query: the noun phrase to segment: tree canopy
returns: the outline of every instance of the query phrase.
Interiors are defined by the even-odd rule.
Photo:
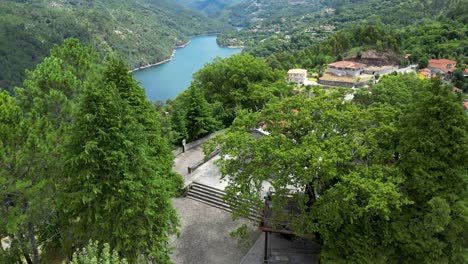
[[[238,202],[260,202],[269,185],[274,188],[273,205],[274,216],[279,221],[288,220],[297,234],[318,233],[322,244],[321,261],[327,263],[461,263],[466,260],[466,244],[462,241],[466,235],[468,221],[466,217],[467,167],[467,119],[458,100],[448,87],[438,82],[421,81],[410,75],[385,78],[375,87],[367,100],[350,100],[351,90],[342,89],[332,90],[314,89],[311,93],[267,104],[261,112],[241,112],[225,135],[220,135],[214,143],[219,144],[222,158],[219,164],[224,177],[229,180],[228,199],[235,197]],[[291,196],[301,213],[295,217],[282,213]],[[270,134],[259,138],[251,135],[252,128],[261,128]],[[396,95],[390,97],[382,96],[391,93]],[[356,99],[363,99],[356,94]]]
[[[69,259],[76,248],[84,248],[91,239],[101,241],[131,263],[136,263],[137,258],[164,263],[169,262],[168,236],[177,232],[178,219],[170,199],[177,194],[183,180],[172,171],[172,155],[167,141],[162,134],[159,114],[146,98],[144,91],[131,76],[124,61],[110,57],[105,64],[97,63],[99,57],[91,48],[83,46],[75,39],[65,41],[63,47],[54,47],[50,56],[33,71],[29,72],[23,88],[18,88],[14,98],[4,92],[0,94],[1,129],[0,136],[0,181],[1,221],[0,238],[9,240],[9,248],[0,250],[0,263],[21,263],[25,260],[30,263],[48,262],[57,259]]]

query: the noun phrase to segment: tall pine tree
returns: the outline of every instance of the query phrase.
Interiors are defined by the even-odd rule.
[[[82,246],[90,239],[106,242],[131,262],[135,262],[140,257],[160,263],[169,263],[168,236],[177,231],[178,218],[170,200],[181,183],[181,178],[172,172],[172,155],[166,141],[161,135],[156,116],[157,112],[146,99],[144,92],[132,78],[122,61],[111,59],[107,66],[103,77],[87,85],[79,106],[76,122],[70,131],[70,141],[68,146],[69,164],[68,176],[64,184],[62,206],[71,227],[71,237],[75,242],[75,246]]]

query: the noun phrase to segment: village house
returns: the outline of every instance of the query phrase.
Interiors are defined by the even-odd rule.
[[[337,76],[357,76],[362,74],[364,70],[367,65],[359,63],[348,61],[340,61],[338,62],[332,63],[328,65],[328,72]]]
[[[291,81],[297,83],[297,85],[301,85],[305,83],[307,80],[307,70],[303,69],[290,69],[288,72],[288,79],[290,83]]]
[[[444,77],[451,75],[456,68],[456,61],[445,59],[430,59],[429,62],[428,69],[430,69],[433,76],[438,74]]]
[[[363,74],[365,69],[367,65],[360,63],[348,61],[339,61],[328,65],[328,69],[326,73],[320,78],[319,77],[318,83],[325,86],[331,86],[354,87],[364,87],[373,79],[373,75]]]
[[[456,70],[456,61],[445,59],[431,59],[427,68],[421,69],[419,70],[419,74],[420,78],[433,78],[437,76],[439,76],[444,79],[445,78],[446,79],[450,77],[454,70]]]

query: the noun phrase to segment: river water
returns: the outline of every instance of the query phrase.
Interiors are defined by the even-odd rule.
[[[234,54],[241,52],[241,49],[232,49],[219,46],[216,42],[216,35],[194,37],[188,45],[182,48],[178,48],[172,60],[166,63],[147,68],[133,72],[134,77],[146,91],[148,99],[152,101],[160,100],[164,102],[168,99],[174,99],[180,93],[190,86],[192,79],[192,75],[204,66],[218,56],[224,58],[228,57]]]

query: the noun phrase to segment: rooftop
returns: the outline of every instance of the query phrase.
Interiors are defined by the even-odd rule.
[[[456,64],[456,61],[445,59],[431,59],[430,61],[429,59],[429,64]]]
[[[366,67],[366,70],[371,71],[378,71],[391,70],[395,68],[395,66],[387,65],[385,66],[372,66]]]
[[[449,73],[456,69],[454,66],[449,67],[449,65],[455,65],[456,63],[456,61],[445,59],[431,59],[433,60],[429,60],[429,67],[438,69],[446,73]]]
[[[342,68],[346,68],[357,69],[366,67],[368,65],[364,64],[350,61],[338,61],[340,62],[336,62],[329,64],[327,64],[331,67]]]
[[[356,77],[350,76],[338,76],[331,74],[325,73],[320,79],[320,80],[325,81],[329,81],[347,83],[358,83],[358,81],[359,79],[359,82],[363,82],[370,81],[373,77],[373,75],[371,75],[363,74]]]
[[[307,73],[307,70],[305,69],[290,69],[288,72],[288,74],[303,74]]]

